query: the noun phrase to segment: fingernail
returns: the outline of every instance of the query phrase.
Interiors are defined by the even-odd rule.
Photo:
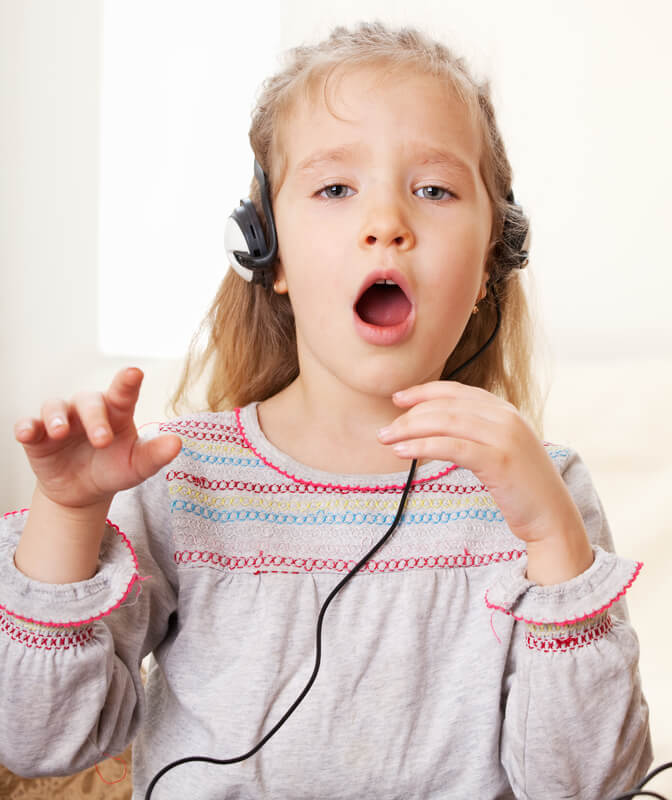
[[[393,446],[394,451],[399,455],[408,455],[410,452],[410,448],[408,444],[404,443],[399,443]]]
[[[391,428],[389,427],[383,427],[377,431],[377,434],[379,438],[384,439],[389,437],[391,433]]]
[[[63,427],[65,426],[65,422],[63,418],[57,416],[52,419],[52,427],[55,428]]]
[[[97,440],[101,440],[107,437],[108,432],[106,428],[101,426],[95,429],[93,433],[93,438]]]

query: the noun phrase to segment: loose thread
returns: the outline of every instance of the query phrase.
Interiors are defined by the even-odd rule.
[[[122,776],[118,779],[113,781],[109,781],[104,778],[99,769],[99,765],[97,763],[95,766],[96,771],[103,782],[108,785],[113,785],[119,783],[125,779],[127,775],[127,765],[124,759],[120,757],[109,757],[123,764],[124,766],[124,771]],[[107,752],[102,754],[108,756]]]
[[[142,588],[139,582],[146,580],[153,576],[148,576],[144,577],[136,576],[135,581],[133,585],[133,589],[136,590],[135,595],[131,601],[128,597],[126,602],[124,603],[124,607],[127,608],[134,606],[137,602],[142,592]]]
[[[499,637],[496,632],[493,621],[493,616],[494,618],[495,611],[493,611],[491,615],[491,620],[490,620],[493,633],[499,644],[501,645],[501,641]]]

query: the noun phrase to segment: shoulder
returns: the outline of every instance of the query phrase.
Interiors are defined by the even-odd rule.
[[[546,441],[542,441],[547,454],[559,471],[563,471],[567,466],[570,461],[578,456],[575,450],[571,446]]]
[[[544,441],[544,448],[573,496],[589,497],[592,503],[596,503],[596,490],[589,466],[577,450],[571,446],[555,444]]]
[[[251,451],[240,422],[237,408],[218,412],[195,412],[144,427],[140,434],[144,438],[151,438],[164,434],[177,434],[182,441],[182,449],[173,460],[162,469],[168,481],[177,474],[210,476],[223,470],[227,472],[232,468],[240,468],[252,464],[256,459]]]
[[[138,431],[142,439],[150,439],[166,433],[173,433],[178,435],[186,446],[189,442],[208,441],[236,441],[240,438],[239,425],[236,409],[217,412],[204,411],[192,413],[160,422],[153,422],[142,425]]]
[[[197,412],[172,419],[161,423],[159,427],[161,433],[175,433],[185,440],[202,441],[229,441],[231,437],[237,436],[239,432],[239,424],[236,409],[217,412]]]

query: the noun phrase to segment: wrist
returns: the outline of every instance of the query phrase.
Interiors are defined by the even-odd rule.
[[[592,564],[594,560],[594,552],[584,528],[565,531],[559,531],[554,536],[528,543],[527,548],[528,557],[527,570],[527,579],[539,585],[552,585],[566,582],[585,572]]]
[[[35,487],[30,508],[31,512],[35,509],[39,509],[46,514],[53,515],[71,525],[74,534],[80,527],[88,531],[91,522],[106,518],[114,495],[102,499],[90,504],[79,506],[66,505],[50,498],[41,488],[38,481]]]
[[[36,486],[26,523],[14,554],[14,563],[17,569],[28,577],[45,583],[60,584],[82,581],[93,577],[97,571],[99,551],[105,531],[105,523],[112,499],[81,508],[63,506],[51,500]]]

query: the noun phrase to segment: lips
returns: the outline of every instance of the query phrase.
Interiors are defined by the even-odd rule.
[[[402,273],[394,269],[380,269],[369,274],[360,288],[357,299],[353,305],[353,321],[358,335],[369,344],[380,346],[388,346],[402,343],[410,336],[415,324],[415,305],[408,282]],[[393,302],[396,308],[384,308],[379,305],[381,298],[363,297],[376,282],[383,279],[392,281],[399,287],[392,290],[398,296]],[[371,302],[377,303],[378,307],[373,314]],[[403,291],[404,298],[399,297],[399,290]],[[360,317],[360,310],[367,319]]]
[[[363,295],[369,288],[379,280],[392,280],[400,287],[413,307],[415,306],[414,300],[406,277],[399,271],[395,269],[378,269],[368,275],[360,287],[355,301],[352,308],[355,309]]]

